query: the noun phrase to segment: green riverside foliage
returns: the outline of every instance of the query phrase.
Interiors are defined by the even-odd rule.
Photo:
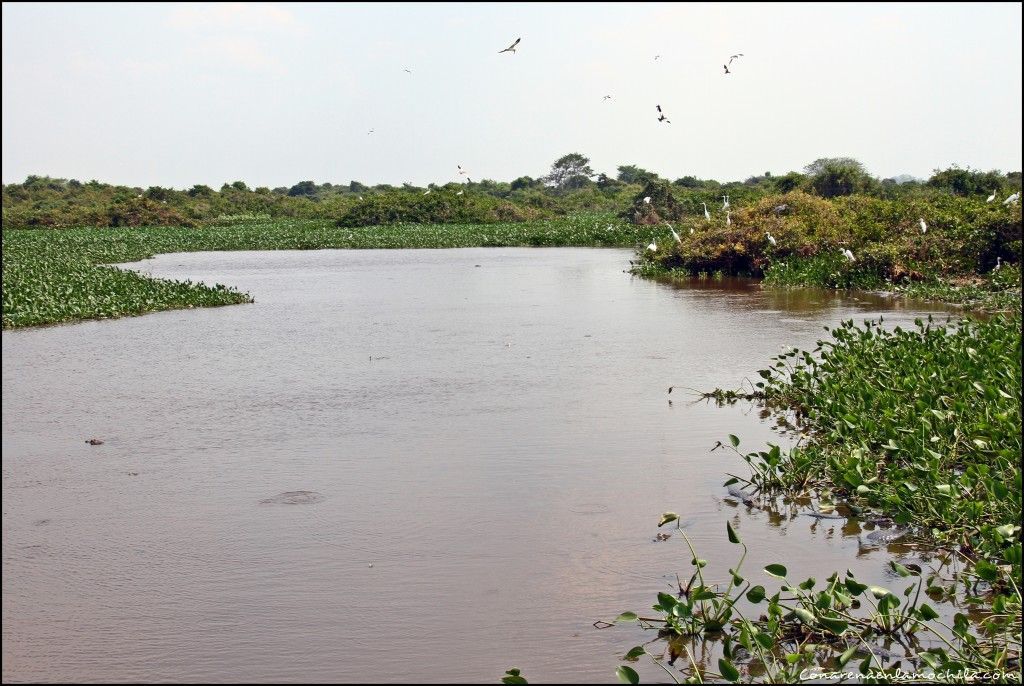
[[[1022,425],[1021,319],[1019,313],[978,322],[965,319],[954,326],[918,321],[916,330],[887,330],[874,321],[858,326],[847,320],[812,352],[793,350],[776,358],[756,385],[767,405],[793,410],[811,439],[788,452],[777,449],[743,456],[753,470],[748,483],[762,489],[806,490],[815,486],[836,492],[857,508],[875,508],[893,516],[897,521],[918,526],[936,543],[954,546],[981,565],[978,570],[989,581],[988,571],[1000,569],[1020,579],[1022,550],[1020,541]]]
[[[979,301],[995,306],[1008,307],[1020,300],[1021,204],[986,203],[983,198],[936,194],[892,200],[862,195],[845,196],[829,200],[798,191],[780,195],[767,195],[747,204],[731,199],[729,220],[718,205],[708,221],[701,211],[671,224],[681,239],[675,242],[667,225],[649,227],[659,250],[640,252],[639,273],[681,272],[691,274],[720,272],[764,277],[769,285],[904,290],[912,294],[968,303]],[[920,229],[924,218],[928,231]],[[852,261],[844,252],[851,251]]]
[[[140,314],[159,310],[250,302],[250,297],[227,288],[156,280],[102,265],[141,260],[158,253],[216,250],[263,250],[345,248],[438,248],[528,246],[583,246],[634,247],[639,239],[638,228],[605,215],[579,214],[548,221],[465,225],[395,224],[381,227],[339,228],[329,221],[297,220],[251,220],[228,217],[225,225],[194,228],[168,227],[3,231],[3,328]]]

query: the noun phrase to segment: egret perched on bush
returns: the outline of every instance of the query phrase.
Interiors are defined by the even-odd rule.
[[[1001,267],[1001,257],[997,257],[997,263],[993,270],[993,272],[998,271]]]
[[[997,193],[996,191],[992,191],[994,192],[986,199],[986,203],[989,203],[995,200]]]
[[[651,196],[647,196],[643,198],[643,202],[646,204],[650,204],[651,200]]]
[[[427,189],[423,194],[425,197],[425,195],[429,195],[431,193],[431,189]]]
[[[919,221],[921,229],[922,234],[926,233],[928,228],[926,223],[924,219],[920,217]]]
[[[682,243],[681,238],[677,232],[674,229],[671,224],[666,223],[666,224],[670,229],[670,231],[674,239],[680,244]]]
[[[657,251],[657,246],[653,239],[652,238],[652,242],[647,246],[647,250],[654,252]]]
[[[1020,194],[1019,192],[1016,192],[1003,201],[1003,206],[1015,203],[1019,200]]]
[[[704,215],[707,221],[711,221],[711,216],[707,208],[706,203],[702,203],[704,210]]]
[[[777,244],[776,238],[772,236],[770,232],[766,232],[766,236],[769,242],[774,246],[778,245]]]
[[[727,211],[730,207],[729,199],[727,194],[723,196],[723,205],[722,209]]]
[[[850,262],[855,261],[855,259],[853,253],[848,249],[843,249],[842,253]]]
[[[727,216],[726,220],[727,226],[731,225],[731,211],[727,211]]]

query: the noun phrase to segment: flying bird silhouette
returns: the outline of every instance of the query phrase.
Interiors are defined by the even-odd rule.
[[[656,105],[656,108],[659,114],[658,119],[659,122],[671,123],[664,114],[662,109],[660,105]]]
[[[506,52],[511,52],[514,54],[516,51],[516,46],[520,43],[521,38],[517,38],[516,41],[507,48],[503,50],[498,53],[499,54]]]
[[[406,68],[402,70],[410,74],[412,74],[412,71],[410,69]]]
[[[607,95],[602,98],[602,101],[605,101],[612,98],[612,96],[611,95]]]

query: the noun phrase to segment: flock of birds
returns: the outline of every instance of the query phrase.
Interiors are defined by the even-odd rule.
[[[723,198],[722,210],[726,213],[726,225],[731,226],[731,214],[729,198],[727,193]],[[728,62],[723,65],[724,75],[731,74],[730,66],[737,60],[744,57],[744,53],[737,53],[730,56]],[[660,104],[656,104],[657,118],[658,123],[671,124]],[[497,54],[516,53],[516,49],[521,41],[521,37],[517,37],[515,41]],[[1020,193],[1016,192],[1003,201],[1003,206],[1019,201]],[[670,223],[665,222],[677,243],[682,243],[682,239]],[[472,183],[467,171],[463,169],[461,165],[457,165],[458,176],[465,176],[468,183]],[[855,255],[848,249],[843,249],[842,253],[847,260],[851,262],[855,261]],[[706,204],[702,202],[705,221],[711,222],[711,214]],[[919,221],[921,233],[926,235],[928,228],[923,216]],[[766,237],[771,246],[777,246],[777,239],[766,231]],[[788,205],[783,204],[773,209],[778,215],[788,209]],[[651,242],[647,247],[648,251],[656,252],[658,248],[653,237]],[[996,198],[998,192],[994,191],[985,201],[991,204]],[[602,97],[602,103],[612,99],[612,95],[608,94]],[[648,196],[643,198],[644,204],[650,204],[652,198]],[[430,195],[432,190],[428,188],[422,195]],[[663,55],[654,55],[654,61],[659,60]],[[412,70],[408,68],[403,68],[406,73],[412,74]],[[374,129],[370,128],[367,135],[374,133]],[[460,190],[457,195],[463,195],[464,191]],[[689,233],[693,234],[695,230],[691,228]],[[1001,265],[997,264],[996,270]]]

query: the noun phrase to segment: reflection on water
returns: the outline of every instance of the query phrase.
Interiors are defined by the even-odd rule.
[[[739,457],[709,450],[732,432],[751,448],[780,438],[754,407],[666,401],[666,387],[734,388],[787,345],[812,346],[826,325],[884,314],[895,325],[921,314],[876,297],[766,290],[744,281],[667,284],[629,277],[627,250],[474,250],[251,252],[164,255],[134,266],[158,276],[232,284],[255,295],[255,304],[3,333],[3,677],[5,681],[494,681],[513,664],[534,681],[611,681],[621,653],[636,642],[629,629],[595,630],[592,622],[650,606],[657,591],[672,589],[689,559],[680,536],[657,542],[659,513],[674,509],[711,569],[725,569],[736,560],[723,532],[726,517],[751,546],[747,570],[784,559],[810,577],[852,567],[865,582],[882,583],[891,553],[838,522],[769,514],[730,499],[724,474],[745,468]]]

